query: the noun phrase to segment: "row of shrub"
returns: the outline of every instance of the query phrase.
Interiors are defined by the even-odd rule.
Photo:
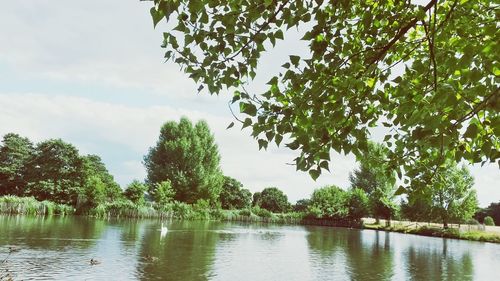
[[[15,215],[37,215],[41,216],[52,215],[69,215],[75,213],[75,209],[71,206],[63,204],[60,204],[49,201],[38,201],[33,197],[2,196],[4,197],[0,197],[0,213],[4,214]]]
[[[41,216],[77,214],[80,215],[86,215],[98,218],[155,218],[189,220],[209,220],[230,221],[253,222],[275,223],[286,224],[302,224],[352,226],[351,222],[315,218],[303,212],[274,213],[258,206],[239,210],[224,210],[212,207],[206,200],[199,200],[194,205],[176,201],[160,205],[155,203],[148,203],[139,205],[125,199],[102,203],[90,209],[79,209],[75,210],[73,207],[48,201],[38,201],[32,197],[0,196],[0,213],[12,215],[37,215]]]

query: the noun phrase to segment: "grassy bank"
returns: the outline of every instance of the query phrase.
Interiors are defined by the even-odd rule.
[[[37,201],[35,198],[31,197],[3,196],[4,197],[0,197],[0,213],[4,214],[13,215],[35,215],[39,216],[56,215],[69,215],[74,214],[75,210],[73,207],[66,205],[62,204],[58,204],[50,201]]]
[[[424,226],[411,228],[402,226],[388,226],[377,224],[365,224],[364,228],[368,229],[389,231],[394,232],[402,233],[419,235],[433,237],[437,237],[458,239],[465,240],[487,242],[496,243],[500,243],[500,235],[494,233],[479,231],[460,231],[459,229],[451,228],[445,229],[440,227],[430,226]]]
[[[122,200],[100,204],[96,207],[75,211],[74,207],[47,201],[38,201],[32,197],[0,196],[0,214],[15,215],[30,215],[41,216],[78,214],[101,218],[153,218],[183,220],[192,220],[235,221],[253,223],[263,223],[329,226],[362,228],[428,236],[487,242],[500,243],[500,234],[480,231],[460,231],[454,228],[446,229],[434,226],[411,227],[400,225],[387,226],[379,224],[364,224],[359,222],[309,218],[303,212],[276,213],[257,207],[240,210],[225,210],[211,208],[207,202],[203,201],[193,204],[188,204],[180,202],[174,202],[160,206],[153,204],[137,205],[127,200]]]

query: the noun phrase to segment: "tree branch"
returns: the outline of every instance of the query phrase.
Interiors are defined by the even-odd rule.
[[[289,0],[285,1],[280,5],[276,11],[269,20],[264,23],[251,37],[248,42],[243,45],[235,54],[225,59],[223,62],[228,62],[226,61],[232,60],[240,54],[248,45],[252,43],[258,34],[260,34],[264,28],[268,27],[271,23],[276,17],[283,9],[288,3],[288,1]]]
[[[381,51],[377,53],[373,59],[370,62],[367,67],[367,69],[372,65],[374,64],[383,58],[392,46],[404,36],[411,28],[415,26],[419,19],[419,18],[416,17],[406,25],[402,28],[400,29],[396,35],[388,44],[383,47]],[[435,5],[437,4],[437,0],[432,0],[424,7],[424,11],[426,12]]]

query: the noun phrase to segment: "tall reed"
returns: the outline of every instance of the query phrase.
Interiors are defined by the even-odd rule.
[[[58,204],[53,202],[47,201],[38,201],[33,197],[21,197],[7,195],[7,196],[0,197],[0,214],[19,215],[34,215],[39,216],[62,215],[68,215],[73,214],[75,210],[72,206],[62,204]]]

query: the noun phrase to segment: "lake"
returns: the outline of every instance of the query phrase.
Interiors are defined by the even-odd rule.
[[[298,226],[212,222],[164,221],[169,230],[163,237],[160,232],[161,222],[154,220],[100,220],[83,217],[52,217],[42,218],[18,216],[0,216],[0,278],[9,272],[14,280],[137,280],[297,280],[492,280],[498,277],[500,262],[500,245],[496,244],[427,237],[378,231],[328,227]],[[20,250],[9,254],[9,246],[14,246]],[[91,266],[90,259],[98,260],[99,264]]]

